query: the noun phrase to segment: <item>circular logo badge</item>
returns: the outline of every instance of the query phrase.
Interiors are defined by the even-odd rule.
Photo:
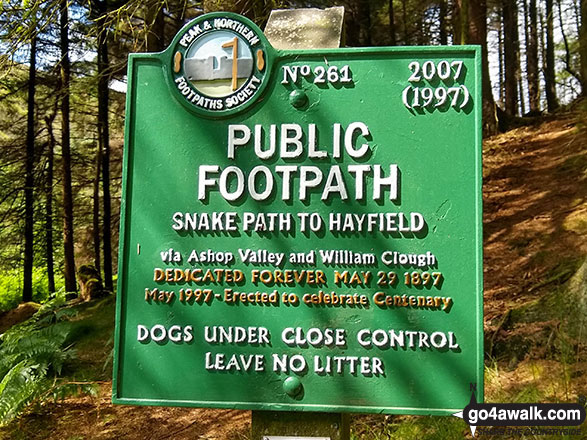
[[[170,48],[172,52],[171,68],[173,83],[172,87],[179,100],[197,113],[209,116],[229,115],[245,109],[257,99],[266,85],[266,74],[271,56],[271,49],[262,33],[254,23],[239,15],[228,13],[214,13],[204,15],[192,21],[181,30],[175,38]]]

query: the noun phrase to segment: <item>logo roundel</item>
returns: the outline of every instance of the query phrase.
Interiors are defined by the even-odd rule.
[[[239,15],[228,13],[214,13],[204,15],[192,21],[181,30],[175,38],[171,46],[171,76],[173,80],[172,86],[178,99],[189,108],[202,115],[213,116],[231,115],[245,109],[259,97],[267,83],[268,63],[272,57],[270,47],[262,33],[253,22]]]

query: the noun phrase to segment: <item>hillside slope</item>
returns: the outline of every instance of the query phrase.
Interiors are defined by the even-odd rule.
[[[566,336],[572,338],[577,361],[582,360],[586,333],[582,331],[587,311],[584,307],[586,291],[583,282],[575,281],[571,293],[567,282],[575,275],[576,279],[584,277],[587,248],[587,102],[576,103],[572,110],[556,115],[535,126],[519,128],[487,141],[484,146],[484,262],[486,354],[512,364],[525,358],[552,358],[561,353],[556,346]]]
[[[561,284],[569,278],[587,252],[587,132],[584,103],[572,111],[553,117],[539,125],[519,128],[486,141],[484,145],[484,264],[486,320],[492,320],[506,309],[536,299],[552,283]]]

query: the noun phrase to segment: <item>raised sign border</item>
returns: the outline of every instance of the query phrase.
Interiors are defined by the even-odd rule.
[[[286,59],[301,56],[318,58],[334,54],[345,55],[351,60],[354,54],[369,54],[375,56],[385,54],[418,52],[420,56],[427,53],[436,54],[474,54],[475,78],[474,112],[477,124],[475,136],[475,145],[470,147],[476,149],[475,173],[477,199],[475,205],[476,235],[477,249],[475,262],[477,286],[483,285],[482,252],[483,235],[482,230],[482,144],[481,118],[482,106],[481,82],[482,83],[481,46],[429,46],[425,47],[382,47],[275,51],[276,55],[272,65],[276,65],[277,58]],[[121,343],[122,311],[122,298],[119,291],[117,299],[114,360],[113,361],[113,379],[112,402],[116,404],[158,406],[195,407],[280,411],[308,411],[430,415],[450,415],[464,408],[455,408],[384,407],[345,405],[324,405],[297,403],[285,404],[281,403],[236,401],[232,402],[220,401],[139,399],[118,397],[117,386],[120,368],[118,355]],[[172,44],[166,51],[154,54],[131,54],[129,58],[125,130],[125,156],[123,162],[123,176],[127,176],[132,158],[133,141],[130,134],[136,122],[136,115],[133,101],[136,66],[141,63],[168,65],[172,52]],[[476,309],[470,311],[476,315],[477,362],[476,383],[476,397],[478,402],[482,402],[484,394],[483,306],[483,292],[480,286],[476,300]],[[124,256],[123,252],[137,252],[128,241],[124,228],[127,212],[130,208],[127,199],[129,182],[123,179],[121,203],[121,230],[120,235],[121,253],[119,259],[119,283],[125,277]],[[276,81],[275,72],[268,70],[265,77],[273,76]],[[249,107],[258,99],[249,103],[248,110],[254,112],[254,107]]]

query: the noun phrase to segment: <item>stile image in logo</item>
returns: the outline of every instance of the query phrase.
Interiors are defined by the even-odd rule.
[[[249,19],[224,12],[200,16],[182,28],[164,52],[131,54],[129,65],[125,141],[113,401],[122,404],[211,407],[279,411],[364,412],[394,414],[453,414],[466,406],[470,396],[469,383],[477,384],[480,397],[483,393],[481,126],[480,47],[412,48],[275,49]],[[462,108],[465,86],[472,99]],[[406,86],[410,91],[407,104],[401,98]]]
[[[224,114],[231,114],[247,108],[249,104],[256,100],[264,88],[269,67],[268,62],[271,58],[271,50],[260,30],[251,22],[242,17],[229,14],[208,14],[206,18],[192,21],[177,35],[173,43],[171,66],[174,90],[177,97],[184,105],[202,115],[217,116]]]

